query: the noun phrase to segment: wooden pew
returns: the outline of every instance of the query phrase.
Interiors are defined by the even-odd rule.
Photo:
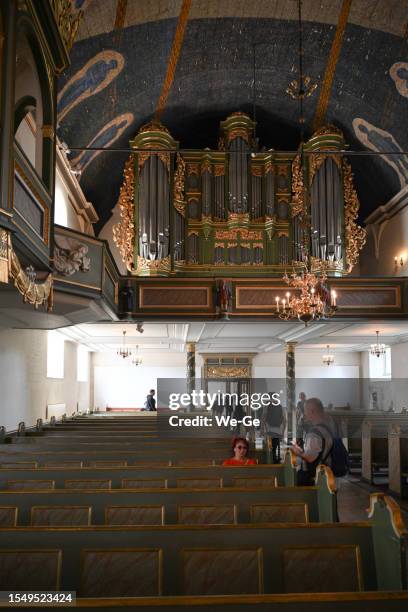
[[[82,462],[85,467],[96,461],[127,461],[128,466],[140,465],[181,465],[186,466],[199,464],[208,466],[214,463],[220,465],[230,454],[228,446],[221,452],[214,454],[199,452],[191,453],[179,448],[174,450],[154,451],[149,452],[143,451],[135,451],[134,447],[128,448],[122,446],[117,450],[112,450],[112,445],[107,444],[98,450],[88,447],[78,450],[81,446],[73,445],[69,450],[37,449],[32,448],[15,450],[15,445],[3,446],[0,451],[0,465],[13,463],[30,462],[36,462],[41,467],[49,463],[57,464],[75,462]],[[251,456],[261,464],[267,463],[265,451],[251,451]]]
[[[288,452],[282,464],[275,464],[253,466],[225,467],[218,465],[184,467],[172,466],[156,466],[152,465],[119,467],[84,467],[75,469],[63,468],[38,468],[28,469],[22,468],[0,469],[0,491],[4,486],[5,481],[32,480],[51,480],[55,482],[56,488],[63,488],[66,480],[85,479],[106,479],[111,480],[113,488],[122,488],[122,480],[166,480],[169,488],[180,486],[183,479],[216,479],[222,481],[223,486],[235,486],[235,480],[239,478],[244,479],[253,478],[257,479],[259,485],[273,486],[276,477],[278,486],[293,486],[295,482],[295,471],[291,463]]]
[[[336,522],[336,497],[332,475],[328,469],[322,467],[319,471],[316,487],[277,487],[272,489],[252,488],[237,488],[231,487],[219,489],[136,489],[132,491],[119,489],[95,490],[56,489],[52,491],[0,491],[0,507],[18,507],[18,525],[29,525],[32,506],[91,506],[93,524],[102,526],[105,522],[105,512],[107,507],[143,507],[152,506],[164,508],[166,524],[177,524],[179,520],[179,507],[220,506],[237,506],[237,523],[248,523],[266,515],[266,508],[260,507],[272,504],[302,504],[307,506],[307,515],[310,522]],[[257,505],[258,511],[254,510]]]
[[[388,435],[388,451],[389,473],[389,488],[392,493],[404,498],[408,498],[408,429],[402,429],[399,425],[395,424],[390,429]]]
[[[388,443],[387,430],[388,424],[386,420],[376,420],[376,422],[370,419],[366,419],[363,424],[362,439],[362,479],[373,485],[379,477],[384,481],[388,476]]]
[[[370,521],[360,523],[290,525],[286,524],[194,526],[171,525],[150,527],[80,527],[67,529],[22,527],[0,530],[1,552],[19,550],[61,550],[63,561],[61,590],[76,590],[79,595],[91,597],[124,596],[254,594],[267,593],[399,590],[406,587],[405,548],[408,542],[408,533],[403,529],[401,516],[393,499],[377,494],[371,497]],[[4,574],[0,573],[0,590],[8,589]],[[17,589],[25,588],[24,575],[13,587]]]

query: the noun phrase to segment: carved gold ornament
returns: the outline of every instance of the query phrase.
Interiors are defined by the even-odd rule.
[[[170,136],[170,131],[159,121],[152,121],[147,123],[141,126],[139,130],[139,133],[150,132],[162,132]]]
[[[207,366],[207,378],[247,378],[250,376],[249,367],[238,367],[216,366]]]
[[[134,264],[133,259],[135,242],[134,231],[134,155],[132,154],[126,162],[124,172],[124,178],[118,201],[120,210],[121,221],[117,224],[113,226],[113,239],[120,252],[121,257],[127,268],[130,271],[134,270]]]
[[[53,305],[53,275],[49,273],[44,282],[38,283],[30,279],[22,267],[18,258],[12,247],[10,239],[9,248],[9,275],[14,281],[14,285],[23,297],[24,301],[38,308],[39,305],[47,304],[47,310],[51,312]]]
[[[298,153],[295,158],[292,164],[292,208],[291,210],[292,218],[301,215],[305,215],[306,211],[305,211],[304,188],[303,174],[302,161],[300,153]]]
[[[263,166],[257,165],[251,165],[251,175],[253,176],[262,177],[263,175]]]
[[[189,176],[194,174],[198,176],[199,172],[199,164],[197,163],[189,163],[187,167],[187,173]]]
[[[170,256],[161,259],[151,260],[146,259],[138,255],[137,260],[137,273],[140,275],[147,275],[151,276],[165,274],[167,275],[171,269]]]
[[[8,283],[9,279],[9,233],[4,229],[0,227],[0,283]]]
[[[73,45],[79,26],[81,20],[83,16],[83,9],[76,12],[72,12],[72,5],[71,0],[50,0],[51,4],[61,37],[63,40],[67,50],[70,51]]]
[[[202,174],[206,171],[208,171],[210,173],[212,173],[212,166],[211,161],[207,158],[205,158],[201,164],[201,174]]]
[[[214,176],[224,176],[225,174],[225,165],[223,164],[215,164],[214,169]]]
[[[177,153],[176,168],[174,179],[174,196],[173,200],[174,206],[179,213],[184,217],[185,215],[186,204],[184,196],[185,178],[185,162],[181,155]]]
[[[243,240],[263,240],[262,231],[254,230],[249,230],[245,228],[226,230],[216,230],[215,235],[216,240],[235,240],[239,239],[239,237]]]
[[[340,156],[331,154],[322,153],[310,154],[309,169],[309,184],[311,185],[316,174],[326,160],[326,159],[331,158],[335,163],[341,172],[341,161]]]
[[[353,182],[353,176],[350,164],[343,158],[343,179],[345,223],[345,239],[346,261],[346,270],[349,274],[358,260],[359,253],[366,241],[366,230],[358,225],[357,222],[359,207],[359,200]]]

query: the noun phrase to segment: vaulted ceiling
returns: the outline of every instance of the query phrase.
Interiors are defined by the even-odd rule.
[[[154,116],[166,76],[171,88],[160,117],[182,148],[217,147],[219,121],[235,110],[253,113],[254,53],[255,44],[255,97],[260,144],[277,149],[294,150],[299,145],[298,104],[286,94],[287,85],[297,77],[297,49],[298,43],[297,0],[192,0],[183,30],[181,12],[188,2],[181,0],[72,0],[73,9],[84,9],[84,17],[71,54],[71,66],[59,81],[59,135],[71,147],[102,146],[125,148],[141,126]],[[325,120],[341,128],[352,150],[389,152],[380,156],[352,157],[352,163],[361,202],[361,218],[388,200],[408,182],[408,126],[408,51],[407,28],[408,0],[303,0],[304,38],[304,71],[317,85],[315,92],[305,100],[306,134],[312,135],[318,108],[323,105]],[[86,196],[95,206],[100,216],[99,229],[106,223],[117,200],[127,153],[82,153],[74,151],[70,158],[82,168],[81,184]],[[181,48],[174,74],[168,68],[173,41],[182,28],[184,36],[180,38]],[[331,77],[333,81],[328,96],[324,94]],[[346,24],[343,36],[338,36],[342,24]]]

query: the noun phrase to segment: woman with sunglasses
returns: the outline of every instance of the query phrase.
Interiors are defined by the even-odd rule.
[[[235,437],[232,442],[232,447],[233,457],[225,460],[222,465],[225,466],[239,466],[256,465],[256,461],[254,459],[247,457],[249,446],[248,442],[245,438],[241,437]]]

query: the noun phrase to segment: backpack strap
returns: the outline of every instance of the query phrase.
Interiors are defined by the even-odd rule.
[[[333,441],[333,436],[329,428],[324,424],[319,424],[311,429],[309,433],[315,433],[321,438],[322,442],[322,449],[319,454],[315,461],[319,460],[319,462],[323,462],[327,459],[331,452],[333,448],[333,443],[329,451],[325,455],[325,449],[326,441],[324,436],[319,428],[319,427],[323,427],[330,435]]]

